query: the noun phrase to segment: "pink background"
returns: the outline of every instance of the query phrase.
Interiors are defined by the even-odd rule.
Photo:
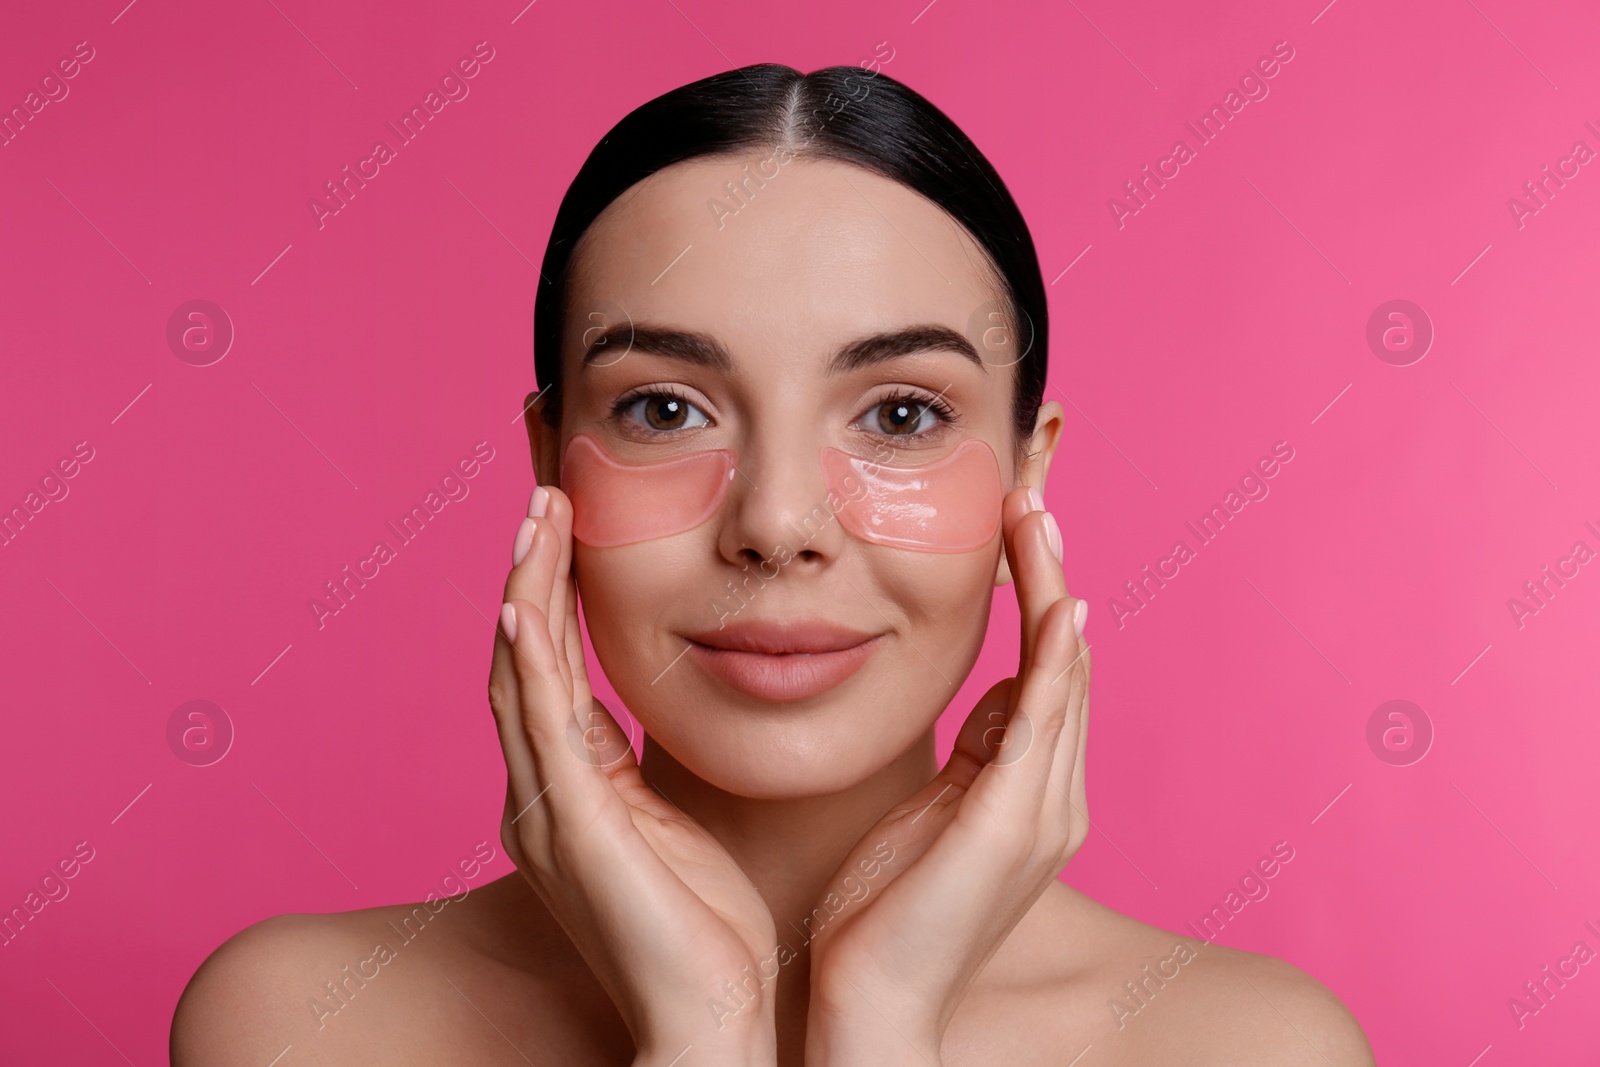
[[[7,1062],[158,1063],[182,986],[215,945],[256,919],[418,899],[480,840],[497,844],[505,774],[484,696],[494,611],[532,479],[518,409],[532,381],[531,316],[536,269],[560,195],[595,140],[624,112],[660,92],[722,69],[772,59],[807,70],[894,50],[883,70],[931,97],[988,152],[1030,219],[1052,303],[1051,397],[1071,399],[1047,502],[1062,520],[1072,592],[1089,598],[1096,673],[1088,774],[1095,830],[1064,878],[1118,909],[1173,930],[1200,918],[1279,840],[1296,856],[1222,931],[1222,943],[1283,957],[1324,981],[1353,1009],[1384,1064],[1579,1064],[1600,1056],[1600,967],[1588,966],[1519,1031],[1506,1001],[1600,925],[1600,853],[1595,841],[1600,564],[1588,564],[1520,628],[1506,602],[1600,526],[1593,319],[1600,175],[1590,163],[1520,229],[1506,202],[1581,139],[1600,150],[1600,13],[1582,3],[1113,4],[676,3],[200,3],[114,1],[17,7],[0,42],[0,107],[13,108],[82,39],[96,54],[0,155],[6,253],[0,257],[0,505],[9,510],[80,440],[95,456],[0,554],[4,691],[0,909],[9,910],[83,839],[96,855],[0,956]],[[320,230],[306,203],[482,40],[496,55],[426,130]],[[320,632],[306,603],[483,440],[495,459]],[[1140,612],[1118,629],[1111,600],[1231,486],[1281,439],[1295,459]],[[1107,201],[1157,159],[1274,44],[1296,51],[1255,101],[1119,230]],[[1364,340],[1368,316],[1395,297],[1420,304],[1438,333],[1425,359],[1404,368],[1380,361]],[[165,339],[173,309],[197,297],[221,305],[238,331],[227,357],[205,368],[179,361]],[[190,767],[167,747],[168,717],[193,698],[223,706],[237,735],[220,763]],[[1436,734],[1421,762],[1393,767],[1368,748],[1366,721],[1385,700],[1420,705]],[[974,696],[1015,666],[1015,607],[1009,589],[998,596],[989,647],[940,731],[946,743]]]

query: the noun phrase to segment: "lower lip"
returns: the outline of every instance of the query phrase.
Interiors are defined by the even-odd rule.
[[[880,637],[875,637],[851,648],[827,652],[776,654],[728,650],[690,642],[690,653],[703,669],[732,688],[753,697],[771,702],[790,702],[808,699],[833,689],[859,670],[880,644]]]

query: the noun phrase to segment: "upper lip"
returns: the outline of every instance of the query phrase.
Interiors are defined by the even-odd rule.
[[[689,640],[709,647],[734,651],[773,654],[824,653],[852,648],[878,636],[825,620],[747,620],[729,624],[719,629],[685,635]]]

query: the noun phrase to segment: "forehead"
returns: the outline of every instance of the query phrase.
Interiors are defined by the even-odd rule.
[[[969,334],[974,313],[1000,298],[984,252],[964,229],[937,205],[897,182],[848,164],[822,160],[794,160],[780,166],[769,152],[686,161],[667,167],[634,186],[602,213],[580,242],[568,304],[568,321],[581,334],[587,308],[619,308],[631,318],[708,330],[726,341],[732,350],[771,345],[790,352],[826,350],[873,330],[913,323],[940,323]]]

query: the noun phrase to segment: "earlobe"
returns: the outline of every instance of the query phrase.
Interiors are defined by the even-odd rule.
[[[1012,583],[1013,577],[1009,568],[1008,559],[1003,544],[997,567],[994,585],[999,587]]]

